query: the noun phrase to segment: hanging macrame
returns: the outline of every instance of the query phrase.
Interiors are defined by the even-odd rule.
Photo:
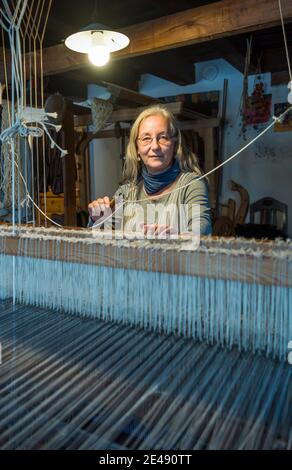
[[[108,100],[104,100],[94,97],[92,100],[92,108],[91,108],[93,127],[94,125],[94,131],[95,133],[104,128],[110,117],[112,113],[113,109],[113,104]]]

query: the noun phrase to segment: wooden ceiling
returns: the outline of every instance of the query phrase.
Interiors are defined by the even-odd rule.
[[[53,0],[43,45],[44,72],[46,76],[46,88],[48,92],[58,91],[67,96],[85,98],[88,83],[110,82],[137,91],[141,75],[147,73],[155,75],[181,85],[186,85],[196,82],[194,63],[217,58],[224,58],[240,71],[244,71],[247,39],[252,38],[251,72],[258,70],[276,73],[288,70],[281,27],[278,0],[179,0],[81,0]],[[130,46],[114,54],[110,63],[102,68],[97,68],[89,65],[86,55],[70,52],[63,44],[65,38],[91,22],[94,11],[98,12],[98,21],[126,33],[130,38]],[[285,21],[289,50],[292,58],[292,0],[282,0],[282,7]]]

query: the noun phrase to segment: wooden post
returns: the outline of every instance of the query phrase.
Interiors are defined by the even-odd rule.
[[[68,99],[66,102],[66,111],[63,123],[64,141],[64,147],[68,153],[63,159],[63,169],[64,191],[64,225],[68,227],[73,227],[77,225],[76,214],[76,170],[75,153],[74,130],[74,120],[72,104]]]
[[[205,153],[204,158],[204,172],[206,173],[213,169],[215,166],[216,161],[215,154],[214,128],[205,128],[198,130],[199,134],[204,141],[204,149]],[[209,188],[210,186],[209,194],[211,207],[214,209],[216,205],[216,199],[215,178],[215,174],[213,173],[208,177],[209,181]]]

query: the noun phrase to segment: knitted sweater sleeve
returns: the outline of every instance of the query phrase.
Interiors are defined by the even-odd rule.
[[[128,184],[122,184],[124,185],[120,185],[116,191],[113,196],[117,204],[118,204],[128,199],[130,190],[130,185]],[[119,227],[121,223],[120,216],[120,211],[118,211],[113,217],[112,224],[113,222],[113,228],[117,228]],[[95,222],[89,217],[87,228],[92,228]]]
[[[190,184],[186,187],[184,197],[184,203],[187,204],[188,210],[188,230],[191,231],[194,224],[199,223],[200,225],[200,235],[210,235],[212,232],[211,219],[211,215],[208,192],[208,184],[203,180],[193,179]]]

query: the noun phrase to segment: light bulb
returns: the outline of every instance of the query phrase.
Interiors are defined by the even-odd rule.
[[[92,47],[91,47],[88,53],[88,55],[90,62],[94,65],[98,66],[102,66],[106,64],[109,60],[110,56],[110,52],[106,46],[102,45],[96,45]]]

